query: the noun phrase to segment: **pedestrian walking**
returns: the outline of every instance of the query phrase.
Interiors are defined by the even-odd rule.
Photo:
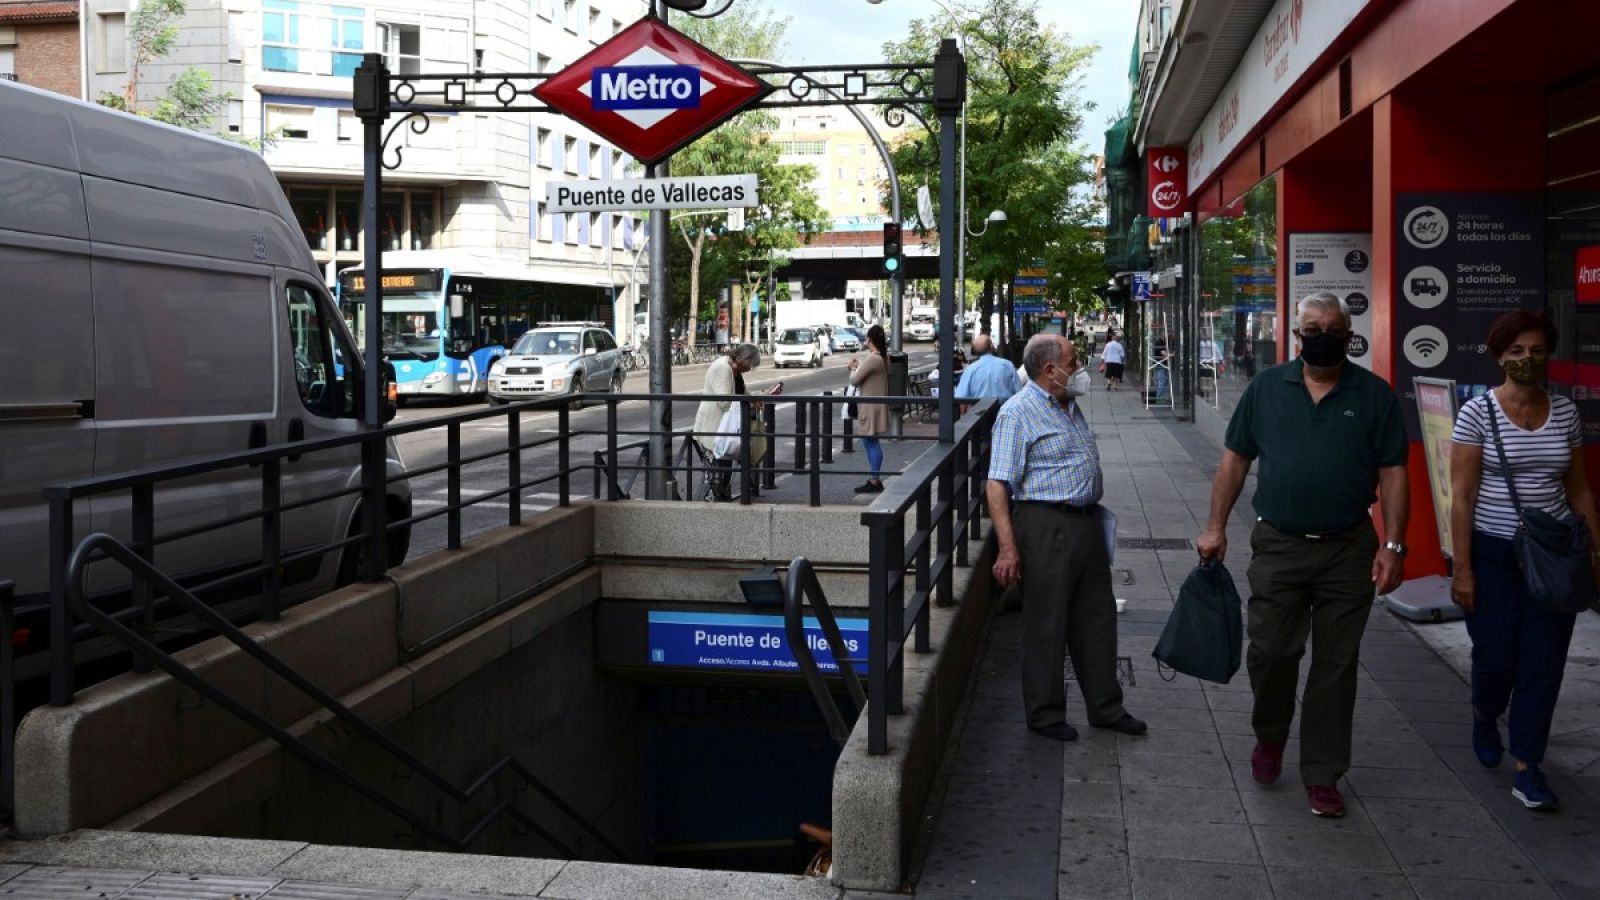
[[[1077,732],[1066,720],[1065,658],[1069,649],[1090,725],[1132,735],[1145,734],[1147,725],[1126,712],[1116,670],[1116,616],[1104,527],[1097,505],[1102,498],[1103,480],[1095,438],[1078,403],[1091,387],[1071,342],[1061,335],[1041,334],[1029,339],[1022,358],[1031,382],[1003,405],[994,423],[986,498],[1000,549],[992,572],[1001,587],[1022,582],[1024,635],[1022,686],[1027,728],[1060,741],[1076,740]]]
[[[1016,393],[1019,388],[1016,371],[1009,362],[995,354],[993,342],[989,335],[974,336],[971,345],[973,360],[966,368],[957,384],[955,397],[964,400],[974,400],[983,398],[1008,399]]]
[[[1103,372],[1106,378],[1107,390],[1118,390],[1123,377],[1126,357],[1126,351],[1124,346],[1118,339],[1115,332],[1108,331],[1106,344],[1102,352],[1102,364]]]
[[[1348,310],[1337,296],[1323,291],[1300,300],[1297,311],[1300,358],[1262,371],[1247,387],[1226,429],[1225,447],[1213,487],[1208,525],[1196,541],[1201,559],[1223,559],[1227,548],[1225,526],[1253,460],[1261,461],[1254,498],[1257,523],[1251,537],[1246,661],[1254,697],[1252,775],[1262,785],[1277,780],[1295,709],[1299,666],[1310,634],[1313,654],[1300,705],[1301,773],[1312,814],[1341,817],[1345,806],[1336,784],[1349,768],[1360,644],[1375,593],[1390,593],[1400,582],[1408,508],[1407,441],[1397,399],[1386,381],[1345,359],[1352,332]],[[1375,490],[1381,498],[1386,540],[1381,547],[1369,513]]]
[[[886,396],[888,392],[887,340],[882,326],[874,325],[867,331],[867,345],[864,352],[852,358],[848,363],[850,384],[863,396]],[[879,435],[888,430],[888,408],[881,404],[856,403],[855,435],[859,437],[868,460],[871,473],[867,481],[855,489],[855,493],[877,493],[883,490],[881,475],[883,455]]]
[[[1541,770],[1577,614],[1548,610],[1531,598],[1512,547],[1521,519],[1518,508],[1541,510],[1563,520],[1579,514],[1592,535],[1600,535],[1600,524],[1579,448],[1583,445],[1582,425],[1574,402],[1548,392],[1544,385],[1549,358],[1556,345],[1556,331],[1546,316],[1519,310],[1498,318],[1487,335],[1486,348],[1505,372],[1503,384],[1465,404],[1456,417],[1451,456],[1452,599],[1463,611],[1473,646],[1471,676],[1472,746],[1481,765],[1497,768],[1505,751],[1497,721],[1509,709],[1510,752],[1515,762],[1512,795],[1532,810],[1556,810],[1560,804]]]
[[[741,427],[728,421],[727,415],[735,400],[705,400],[698,405],[694,426],[694,438],[704,450],[712,465],[706,474],[707,499],[719,502],[729,502],[732,498],[730,482],[734,457],[738,452],[736,446],[732,453],[717,453],[716,446],[719,436],[739,435]],[[760,350],[753,343],[732,344],[707,367],[702,392],[710,396],[742,395],[746,393],[743,375],[760,365]],[[750,459],[753,464],[761,459],[765,451],[765,437],[758,434],[760,428],[759,403],[743,404],[751,418],[751,450]],[[781,382],[772,392],[777,394],[782,388]]]

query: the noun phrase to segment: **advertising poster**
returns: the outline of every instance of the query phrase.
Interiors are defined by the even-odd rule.
[[[650,611],[647,616],[649,657],[650,664],[677,667],[758,670],[777,672],[799,672],[799,665],[789,647],[782,615]],[[840,618],[837,622],[843,640],[859,673],[863,673],[867,651],[868,619]],[[803,621],[806,641],[820,669],[833,674],[839,671],[819,623],[814,617],[806,617]]]
[[[1454,380],[1460,400],[1480,394],[1501,380],[1500,368],[1484,346],[1490,325],[1503,314],[1518,309],[1545,309],[1544,197],[1536,193],[1403,193],[1396,196],[1394,315],[1396,342],[1395,384],[1407,400],[1414,400],[1414,378],[1425,377]],[[1411,440],[1423,440],[1416,404],[1402,403]]]
[[[1584,218],[1562,218],[1551,221],[1546,250],[1553,262],[1549,269],[1548,300],[1551,310],[1572,309],[1572,316],[1563,328],[1561,353],[1550,365],[1550,386],[1556,392],[1566,394],[1577,404],[1586,443],[1600,443],[1600,222]]]
[[[1366,232],[1298,232],[1289,234],[1289,309],[1291,314],[1299,300],[1310,294],[1326,291],[1334,294],[1344,301],[1351,315],[1353,336],[1347,352],[1350,360],[1370,370],[1372,366],[1371,342],[1373,317],[1370,299],[1372,295],[1371,234]]]
[[[1451,502],[1450,461],[1454,421],[1458,406],[1454,382],[1443,379],[1419,377],[1414,380],[1417,409],[1438,534],[1443,555],[1450,558],[1452,545],[1450,518]]]

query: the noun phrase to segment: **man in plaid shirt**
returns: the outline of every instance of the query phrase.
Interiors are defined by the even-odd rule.
[[[1067,742],[1078,734],[1065,719],[1064,657],[1070,648],[1089,724],[1131,735],[1144,735],[1147,725],[1126,712],[1116,674],[1117,632],[1108,553],[1098,504],[1104,491],[1096,441],[1078,403],[1091,387],[1073,344],[1060,335],[1040,334],[1028,341],[1022,363],[1030,381],[1001,408],[993,430],[987,499],[999,546],[993,574],[1002,587],[1021,580],[1024,618],[1023,694],[1027,727],[1038,734]]]

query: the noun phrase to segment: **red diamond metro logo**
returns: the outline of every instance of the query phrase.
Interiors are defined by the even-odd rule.
[[[553,109],[562,112],[645,164],[656,163],[770,92],[772,87],[655,18],[642,18],[534,89],[533,94]]]

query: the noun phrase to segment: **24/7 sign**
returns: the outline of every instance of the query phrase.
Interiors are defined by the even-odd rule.
[[[655,18],[639,20],[534,89],[535,96],[555,110],[564,113],[646,165],[657,162],[771,92],[772,87]]]
[[[1186,151],[1182,148],[1172,147],[1149,147],[1147,151],[1147,182],[1150,186],[1147,201],[1147,214],[1150,218],[1179,217],[1188,212]]]

